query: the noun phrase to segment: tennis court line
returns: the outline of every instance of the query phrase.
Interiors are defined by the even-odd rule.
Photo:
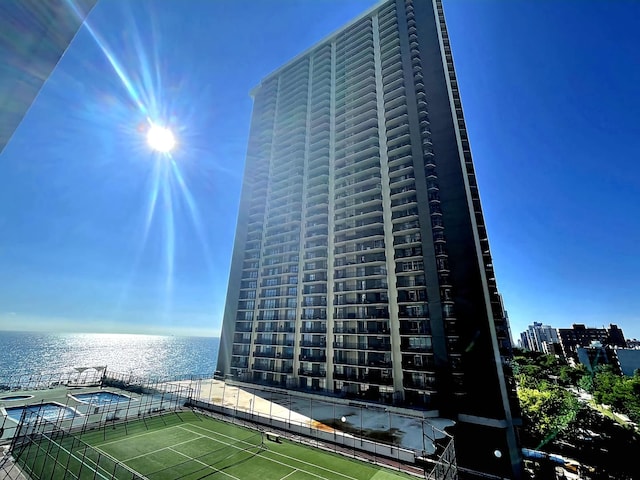
[[[83,460],[79,459],[77,456],[57,442],[52,439],[45,434],[42,434],[42,436],[64,451],[72,458],[73,458],[79,462],[81,466],[84,464]],[[106,480],[110,480],[110,478],[102,474],[97,470],[100,469],[107,471],[103,468],[96,464],[98,468],[96,469],[92,468],[97,475]]]
[[[294,470],[286,475],[279,480],[284,480],[291,475],[299,471],[298,469],[294,469]]]
[[[148,480],[147,477],[138,472],[127,465],[122,461],[117,459],[101,449],[94,446],[90,446],[100,454],[105,456],[113,461],[118,465],[122,466],[131,473],[137,476]],[[91,460],[97,467],[97,463],[90,459]]]
[[[167,448],[174,452],[200,464],[215,471],[217,473],[221,473],[230,477],[234,479],[235,480],[241,480],[241,479],[230,474],[222,470],[216,468],[208,464],[190,456],[176,450],[175,450],[171,447]]]
[[[125,439],[131,439],[138,438],[144,436],[153,434],[159,430],[160,429],[156,429],[142,433],[133,435],[128,435],[126,434],[120,438],[107,442],[100,443],[100,446],[103,446],[112,444],[117,443]],[[168,428],[173,428],[173,426],[169,426],[171,427],[165,427]]]
[[[299,459],[278,452],[267,450],[268,452],[291,460],[302,464],[311,466],[318,469],[323,470],[334,475],[338,475],[341,477],[351,480],[358,480],[358,479],[330,469]],[[264,458],[288,467],[299,470],[319,478],[325,478],[320,475],[300,469],[294,466],[263,455]],[[228,439],[235,440],[235,443],[240,443],[235,439],[227,435],[204,428],[194,424],[188,424],[193,427],[201,429],[213,434],[224,437]],[[209,437],[208,435],[202,435],[220,443],[225,443],[213,437]],[[196,433],[182,425],[178,425],[177,427]],[[235,448],[241,448],[231,444],[226,444]],[[240,441],[243,443],[250,443],[248,442]]]
[[[196,432],[189,432],[193,433],[200,436],[199,437],[193,438],[161,448],[148,452],[123,460],[123,462],[128,462],[136,459],[155,454],[164,450],[171,449],[171,448],[197,440],[201,438],[205,438],[205,436]]]

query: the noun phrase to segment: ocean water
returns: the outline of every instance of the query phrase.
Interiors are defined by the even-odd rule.
[[[144,335],[128,334],[96,334],[17,332],[0,331],[0,376],[7,376],[15,374],[28,374],[32,375],[64,373],[73,371],[77,367],[106,366],[108,371],[152,378],[170,378],[189,375],[202,375],[211,376],[216,368],[219,343],[219,338]]]

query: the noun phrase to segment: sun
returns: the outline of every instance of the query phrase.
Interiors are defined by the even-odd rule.
[[[171,130],[168,128],[153,124],[152,124],[147,133],[147,141],[149,146],[154,150],[164,153],[170,152],[176,146],[176,140]]]

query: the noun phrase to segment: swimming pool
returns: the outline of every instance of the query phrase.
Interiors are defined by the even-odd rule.
[[[28,399],[33,398],[33,395],[13,395],[9,396],[6,396],[0,397],[0,400],[5,401],[15,401],[24,400]]]
[[[53,402],[34,405],[30,405],[13,407],[8,407],[5,409],[8,417],[16,422],[20,422],[24,411],[28,412],[25,418],[27,420],[35,421],[38,416],[50,421],[54,421],[73,418],[80,415],[75,409]],[[34,413],[32,417],[28,417],[30,413]]]
[[[128,402],[134,399],[125,395],[115,393],[108,391],[100,391],[96,392],[89,392],[70,395],[70,397],[78,401],[78,402],[90,404],[96,406],[110,405],[116,403]]]

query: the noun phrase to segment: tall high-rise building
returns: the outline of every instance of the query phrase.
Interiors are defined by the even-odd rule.
[[[554,348],[553,345],[559,345],[559,341],[557,329],[548,325],[544,325],[539,322],[535,322],[528,327],[526,331],[520,334],[522,346],[526,349],[539,352],[543,352],[547,354],[551,354]]]
[[[254,107],[218,364],[221,373],[239,380],[433,411],[455,420],[456,449],[459,466],[510,476],[518,476],[520,460],[514,424],[517,408],[512,380],[503,367],[512,352],[507,322],[497,287],[441,1],[388,0],[381,3],[263,79],[253,92]]]

